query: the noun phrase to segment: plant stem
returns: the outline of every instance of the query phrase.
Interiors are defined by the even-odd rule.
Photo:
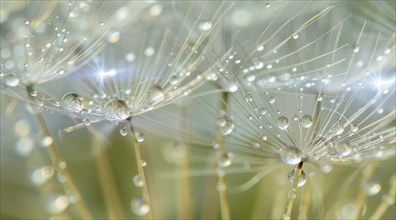
[[[307,219],[308,212],[309,208],[310,201],[312,190],[312,186],[310,181],[306,181],[308,182],[305,184],[301,198],[301,200],[299,210],[298,219]]]
[[[295,173],[293,181],[293,185],[288,196],[289,196],[289,201],[287,207],[286,213],[283,215],[283,219],[285,220],[289,220],[291,218],[291,214],[293,206],[294,201],[296,197],[297,189],[298,185],[298,181],[302,171],[303,162],[300,162],[296,167]]]
[[[230,219],[230,215],[227,197],[227,192],[226,187],[224,189],[218,190],[219,192],[221,215],[222,220],[226,220]],[[224,137],[221,133],[219,129],[218,128],[216,136],[216,140],[219,145],[219,148],[217,149],[217,153],[221,154],[225,151],[224,142]],[[222,111],[227,112],[227,111],[229,96],[228,92],[223,92],[222,95],[221,99],[220,108]],[[225,175],[218,175],[218,182],[217,184],[221,187],[226,186],[226,181]]]
[[[101,188],[103,192],[107,210],[110,219],[125,219],[117,190],[115,186],[113,173],[112,173],[108,157],[106,152],[103,148],[101,137],[94,135],[93,140],[93,146],[95,158],[95,162],[100,182]],[[98,131],[94,131],[95,133],[91,132],[94,134]]]
[[[144,183],[142,187],[142,191],[143,197],[146,202],[150,208],[150,211],[147,213],[146,218],[149,219],[153,219],[152,210],[152,206],[151,206],[149,193],[146,179],[143,166],[142,163],[142,159],[139,145],[137,140],[136,137],[135,131],[133,126],[131,118],[128,118],[127,120],[129,124],[129,128],[132,139],[132,142],[135,155],[136,162],[138,170],[138,174]]]
[[[93,218],[81,196],[70,175],[66,167],[63,165],[64,163],[54,141],[52,141],[48,148],[49,155],[54,165],[57,169],[60,174],[66,178],[66,180],[64,184],[66,189],[74,196],[76,197],[76,207],[78,211],[83,219],[93,219]],[[37,120],[39,124],[44,137],[51,137],[51,135],[43,117],[40,111],[35,114]],[[34,97],[30,95],[29,90],[31,90],[34,88],[31,86],[27,87],[28,97],[31,102],[34,103]]]

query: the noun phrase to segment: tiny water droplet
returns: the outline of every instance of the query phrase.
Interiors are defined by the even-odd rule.
[[[153,104],[157,104],[163,101],[165,97],[165,94],[162,88],[158,85],[154,85],[151,89],[149,96],[150,103]]]
[[[83,120],[82,121],[85,126],[89,126],[91,123],[91,122],[89,118],[83,118]]]
[[[67,93],[62,97],[61,102],[62,105],[66,110],[74,112],[81,112],[81,111],[84,107],[84,99],[79,95],[75,93]]]
[[[235,126],[232,118],[225,115],[218,118],[217,117],[216,123],[219,129],[222,134],[222,135],[226,135],[230,134],[233,130]]]
[[[219,155],[218,156],[218,165],[221,167],[227,167],[231,165],[232,163],[232,161],[234,157],[233,153],[229,152],[224,152]]]
[[[312,117],[309,115],[305,115],[300,118],[300,123],[301,127],[306,128],[310,128],[312,126],[313,122]]]
[[[124,120],[128,118],[130,115],[128,106],[124,101],[117,99],[112,99],[108,101],[107,101],[104,106],[103,108],[103,112],[105,116],[106,116],[110,119],[120,120]]]
[[[301,174],[298,179],[297,187],[300,187],[304,185],[306,181],[306,175],[304,171],[302,170],[301,169]],[[293,186],[295,174],[296,173],[296,169],[291,170],[288,174],[288,180],[291,186],[292,184]]]
[[[301,162],[301,156],[300,152],[297,148],[293,147],[286,147],[281,149],[280,150],[280,157],[283,162],[289,165],[295,165]]]
[[[269,99],[268,99],[270,104],[274,104],[276,100],[275,99],[273,96],[270,96]]]
[[[135,134],[136,140],[139,144],[140,143],[144,141],[144,134],[140,132],[136,131]]]
[[[128,132],[127,133],[127,128],[125,127],[123,127],[120,129],[120,133],[122,136],[126,136]]]
[[[140,187],[139,188],[144,186],[144,182],[142,177],[138,174],[136,174],[133,178],[133,182],[136,187]]]
[[[282,130],[286,130],[288,128],[289,124],[288,119],[284,116],[282,116],[278,118],[277,121],[277,126]]]
[[[356,133],[358,131],[358,127],[352,124],[351,123],[350,128],[351,132]]]
[[[262,108],[261,107],[258,111],[259,114],[264,115],[267,113],[266,109]]]
[[[147,166],[147,162],[145,160],[141,160],[141,164],[143,167]]]
[[[53,140],[50,136],[46,136],[41,139],[41,144],[43,147],[47,147],[52,144]]]
[[[150,210],[150,208],[148,204],[145,199],[139,196],[132,199],[132,200],[130,204],[131,209],[135,215],[140,216],[145,216]]]

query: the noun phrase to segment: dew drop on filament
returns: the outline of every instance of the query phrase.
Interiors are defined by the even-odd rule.
[[[218,163],[220,167],[227,167],[231,165],[232,163],[232,161],[234,157],[233,153],[229,152],[224,152],[219,155],[218,156]]]
[[[125,127],[123,127],[120,129],[120,133],[122,136],[126,136],[128,132],[127,133],[127,128]]]
[[[81,112],[84,107],[84,105],[85,103],[83,98],[79,95],[75,93],[67,93],[62,97],[61,102],[62,105],[66,110],[74,112]]]
[[[151,89],[149,96],[149,100],[151,104],[157,104],[163,101],[165,97],[165,94],[162,88],[158,85],[154,85]]]
[[[116,99],[111,99],[104,104],[103,111],[104,115],[110,119],[117,120],[123,120],[127,119],[130,115],[129,109],[127,105],[124,101]]]
[[[300,123],[301,127],[306,128],[310,128],[312,126],[313,122],[312,117],[309,115],[305,115],[300,118]]]
[[[231,134],[235,126],[232,118],[225,115],[218,118],[217,119],[216,123],[222,135],[226,135]]]
[[[303,186],[306,182],[306,175],[304,171],[302,170],[301,169],[301,174],[298,179],[297,187],[299,187]],[[296,172],[296,169],[291,170],[288,174],[288,180],[291,186],[292,185],[294,184],[294,180]]]
[[[283,162],[289,165],[295,165],[301,162],[301,155],[298,149],[294,147],[285,147],[280,150],[280,157]]]
[[[139,196],[132,199],[132,200],[130,204],[131,208],[131,209],[135,215],[140,216],[145,216],[150,210],[150,208],[148,204],[145,199]]]
[[[284,116],[282,116],[278,118],[277,121],[277,126],[282,130],[286,130],[288,128],[289,124],[288,119]]]

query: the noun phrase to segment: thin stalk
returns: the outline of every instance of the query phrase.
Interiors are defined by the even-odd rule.
[[[395,175],[391,177],[390,182],[390,188],[387,194],[383,195],[381,204],[378,206],[374,213],[370,218],[370,220],[376,220],[381,219],[384,214],[388,208],[392,205],[393,205],[395,199],[396,193],[396,177]]]
[[[230,219],[230,215],[228,202],[227,197],[227,189],[225,188],[223,189],[217,191],[219,191],[219,195],[221,212],[221,216],[222,220],[226,220]],[[224,142],[224,137],[221,133],[219,129],[217,129],[216,138],[217,143],[219,144],[219,149],[218,147],[217,151],[219,154],[223,153],[225,151]],[[227,112],[227,111],[229,96],[228,92],[224,92],[221,99],[220,108],[222,111]],[[218,175],[218,181],[217,185],[221,187],[226,186],[226,179],[225,175]]]
[[[307,181],[307,182],[304,187],[302,194],[301,199],[298,216],[298,219],[307,219],[309,207],[312,190],[312,186],[310,181]]]
[[[123,219],[125,218],[120,201],[117,190],[115,186],[113,173],[112,173],[109,160],[107,154],[102,145],[103,141],[98,137],[95,134],[92,142],[94,151],[96,168],[99,178],[102,191],[104,195],[105,202],[109,219]]]
[[[295,175],[293,181],[293,185],[291,191],[290,189],[289,197],[289,201],[287,207],[286,213],[283,215],[283,219],[285,220],[289,220],[291,218],[291,214],[293,206],[294,201],[296,197],[297,189],[298,185],[298,181],[302,171],[303,162],[301,162],[296,166]]]
[[[142,187],[142,191],[143,197],[150,209],[146,216],[147,219],[153,219],[152,210],[152,206],[151,206],[149,193],[146,179],[144,169],[142,163],[142,159],[139,145],[137,140],[136,137],[135,131],[133,126],[131,118],[128,118],[127,120],[129,124],[129,131],[132,141],[133,148],[135,155],[136,162],[138,170],[138,174],[144,183]]]
[[[191,209],[192,210],[191,206],[190,193],[189,170],[189,152],[187,146],[185,154],[179,163],[177,163],[177,171],[180,175],[176,184],[177,198],[178,215],[180,219],[192,219]],[[190,138],[188,134],[182,131],[187,131],[191,128],[188,122],[187,118],[189,118],[191,114],[191,106],[186,104],[182,105],[182,115],[180,125],[182,133],[180,134],[182,143],[183,144],[189,143]]]
[[[48,152],[53,164],[56,166],[59,173],[67,179],[64,184],[66,189],[74,196],[75,196],[77,200],[75,204],[78,211],[83,219],[93,219],[93,218],[81,196],[70,175],[63,161],[56,145],[53,140],[48,147]],[[51,133],[50,133],[48,128],[42,115],[40,111],[34,114],[40,126],[41,131],[44,137],[51,137]],[[27,87],[27,90],[29,99],[33,104],[34,100],[34,97],[30,95],[29,91],[34,89],[31,87]]]

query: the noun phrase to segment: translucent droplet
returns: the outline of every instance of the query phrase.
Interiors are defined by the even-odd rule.
[[[231,165],[232,163],[232,161],[234,157],[233,153],[229,152],[224,152],[219,155],[218,156],[218,163],[220,167],[227,167]]]
[[[47,206],[48,211],[52,214],[57,214],[62,212],[70,205],[68,197],[64,195],[60,195],[62,196],[53,197],[52,200],[51,198]]]
[[[256,50],[257,48],[257,51],[263,51],[264,50],[264,46],[262,45],[258,45],[260,46],[257,46]]]
[[[358,131],[358,127],[352,124],[351,123],[350,128],[351,132],[356,133]]]
[[[312,117],[309,115],[305,115],[300,118],[300,123],[301,127],[306,128],[310,128],[312,126],[313,122]]]
[[[363,188],[367,195],[370,196],[376,195],[381,190],[381,186],[378,181],[377,179],[372,177],[368,179],[363,182]]]
[[[220,117],[218,117],[216,122],[219,129],[222,135],[226,135],[230,134],[233,130],[235,126],[232,118],[225,115]]]
[[[142,177],[138,174],[136,174],[133,178],[133,182],[136,187],[142,187],[144,186],[144,182]]]
[[[162,88],[158,85],[154,85],[151,89],[149,96],[150,103],[152,104],[156,104],[163,101],[165,97],[165,94]]]
[[[136,141],[139,143],[143,142],[144,140],[144,134],[140,132],[135,131],[137,132],[135,132]]]
[[[13,87],[18,86],[20,82],[18,78],[12,75],[9,75],[5,77],[4,81],[7,86]]]
[[[103,111],[104,115],[111,119],[119,120],[123,120],[127,119],[130,115],[129,109],[127,105],[124,101],[117,99],[111,99],[104,104]]]
[[[44,147],[47,147],[52,144],[53,140],[50,136],[46,136],[42,138],[40,143],[42,143],[40,144]]]
[[[281,130],[285,130],[287,129],[289,125],[288,120],[285,116],[282,116],[278,118],[277,121],[277,125]]]
[[[27,88],[29,95],[33,97],[36,97],[38,93],[36,92],[38,91],[32,88]]]
[[[285,147],[280,150],[280,157],[283,162],[290,165],[295,165],[301,162],[302,159],[301,156],[300,152],[297,148],[293,147]]]
[[[339,143],[335,145],[335,148],[336,152],[340,155],[338,156],[344,157],[349,155],[350,153],[351,155],[352,150],[349,145],[350,144],[344,143]]]
[[[84,102],[83,98],[79,95],[75,93],[67,93],[62,97],[61,102],[62,105],[66,110],[74,112],[81,112],[81,111],[84,107]]]
[[[145,160],[141,160],[141,164],[143,167],[147,166],[147,162]]]
[[[122,136],[126,136],[128,132],[127,129],[127,127],[123,127],[120,129],[120,133]]]
[[[133,199],[132,200],[130,205],[131,207],[131,209],[135,215],[140,216],[145,216],[150,210],[150,208],[148,204],[145,199],[139,196]]]
[[[267,113],[266,109],[262,108],[261,107],[258,111],[259,114],[264,115]]]
[[[297,187],[300,187],[304,185],[306,181],[306,175],[304,171],[302,170],[301,169],[301,174],[298,179]],[[292,184],[293,186],[295,174],[296,173],[296,169],[291,170],[288,174],[288,180],[291,186]]]
[[[85,126],[89,126],[91,123],[91,122],[89,118],[83,118],[83,120],[82,121]]]
[[[253,101],[253,98],[251,94],[246,94],[245,99],[246,102],[250,102]]]
[[[199,25],[199,29],[203,31],[207,31],[207,30],[211,29],[212,25],[212,23],[210,22],[201,22]]]
[[[338,122],[334,124],[331,128],[331,133],[334,135],[341,135],[344,131],[344,127],[342,123],[340,122]]]
[[[299,116],[296,114],[295,114],[292,119],[295,121],[298,121],[299,120]]]
[[[272,96],[269,97],[269,102],[270,104],[274,104],[276,100],[274,100],[276,99]]]

